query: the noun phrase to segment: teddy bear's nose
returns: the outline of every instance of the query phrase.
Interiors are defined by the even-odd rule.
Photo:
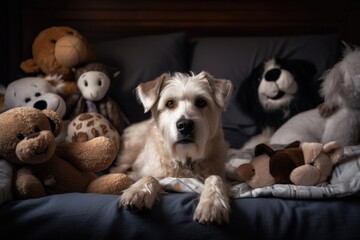
[[[36,138],[41,134],[38,132],[36,133],[34,133],[26,137],[27,140]]]

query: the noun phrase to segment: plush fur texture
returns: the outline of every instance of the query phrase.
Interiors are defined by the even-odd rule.
[[[86,192],[112,194],[118,194],[134,182],[129,178],[124,174],[118,173],[109,174],[98,177],[92,172],[97,172],[105,169],[109,167],[116,154],[116,148],[112,141],[108,138],[101,136],[82,143],[56,144],[55,138],[61,131],[61,120],[56,112],[47,109],[41,110],[30,107],[17,107],[4,112],[0,114],[0,155],[7,161],[16,166],[13,186],[17,197],[22,199],[42,197],[47,195],[72,192]]]
[[[312,81],[316,71],[315,67],[312,63],[301,60],[295,60],[274,58],[267,61],[255,68],[250,76],[244,80],[239,90],[238,95],[241,110],[247,113],[255,122],[257,126],[261,129],[261,133],[252,137],[249,141],[244,144],[243,148],[252,148],[261,143],[269,143],[272,133],[290,118],[296,114],[303,111],[314,107],[319,101],[311,91],[313,88]]]
[[[161,188],[158,180],[167,177],[187,177],[196,178],[204,182],[204,189],[201,194],[199,203],[194,214],[194,219],[202,223],[222,223],[228,221],[230,208],[228,197],[228,187],[225,181],[225,171],[224,166],[227,156],[228,145],[224,139],[221,121],[221,112],[225,110],[233,90],[233,85],[229,80],[215,79],[206,72],[202,72],[197,75],[189,75],[178,73],[172,75],[164,74],[155,80],[140,84],[136,90],[146,112],[151,110],[152,118],[143,122],[132,125],[125,130],[122,136],[123,146],[121,160],[112,171],[126,171],[131,165],[130,177],[139,181],[123,193],[119,205],[140,208],[151,208],[155,202],[156,197]]]
[[[329,70],[325,72],[322,78],[321,93],[324,98],[324,103],[318,108],[303,112],[295,116],[288,121],[277,130],[272,137],[271,143],[277,143],[282,144],[290,141],[297,140],[312,142],[326,143],[334,141],[343,146],[359,144],[360,130],[360,49],[356,47],[352,48],[348,46],[344,49],[343,59],[336,64]]]

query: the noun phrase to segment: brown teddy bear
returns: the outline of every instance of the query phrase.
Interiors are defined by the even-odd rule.
[[[343,152],[343,148],[335,142],[330,142],[324,145],[317,143],[300,143],[300,141],[295,141],[282,149],[274,150],[269,146],[263,143],[259,144],[255,147],[255,156],[249,163],[243,164],[238,167],[238,176],[247,183],[250,187],[255,188],[265,187],[276,184],[291,184],[309,186],[315,185],[326,182],[331,174],[333,167],[340,159]]]
[[[49,75],[54,76],[54,80],[50,82],[58,88],[58,94],[62,96],[65,100],[73,93],[77,93],[78,91],[74,77],[73,68],[91,61],[95,60],[95,55],[90,45],[84,37],[76,30],[67,26],[55,26],[42,30],[35,39],[32,45],[32,58],[26,60],[21,62],[20,66],[23,71],[27,73],[38,73],[44,75]]]
[[[22,199],[41,197],[48,195],[71,192],[86,192],[110,194],[119,194],[134,182],[124,174],[108,174],[98,177],[94,173],[108,168],[116,156],[116,148],[112,141],[106,137],[97,137],[85,142],[73,144],[67,143],[57,145],[54,138],[60,133],[62,125],[61,120],[57,113],[47,109],[41,111],[37,109],[29,107],[20,107],[11,109],[0,114],[0,155],[9,162],[15,165],[16,169],[14,175],[14,188],[16,196]]]

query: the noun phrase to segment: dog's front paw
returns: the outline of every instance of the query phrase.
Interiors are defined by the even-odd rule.
[[[155,178],[151,177],[144,177],[125,190],[124,191],[120,199],[119,204],[120,207],[127,207],[133,209],[145,209],[143,208],[151,209],[155,202],[157,197],[158,192],[161,190],[161,186],[159,182]]]
[[[209,224],[214,223],[221,224],[229,222],[229,209],[226,204],[221,202],[221,200],[217,199],[214,200],[205,202],[200,202],[197,207],[193,216],[193,220],[197,221],[200,223],[205,224]]]
[[[193,218],[196,221],[203,224],[217,223],[220,224],[225,223],[229,221],[229,215],[230,209],[227,188],[224,183],[222,179],[218,176],[212,176],[208,177],[205,181],[203,192],[201,194],[199,203],[195,211]]]

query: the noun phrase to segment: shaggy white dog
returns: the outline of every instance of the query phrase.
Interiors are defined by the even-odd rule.
[[[337,63],[334,67],[326,72],[322,78],[321,93],[324,98],[324,103],[317,108],[303,112],[294,116],[279,128],[273,135],[270,142],[272,144],[287,144],[296,140],[307,142],[314,142],[327,143],[331,141],[335,141],[343,146],[350,145],[354,145],[359,143],[360,131],[360,49],[347,46],[344,51],[342,60]]]
[[[129,176],[138,181],[121,195],[120,205],[138,208],[151,208],[155,202],[158,192],[162,190],[158,180],[167,177],[183,177],[196,178],[205,182],[193,219],[202,223],[222,223],[228,221],[230,208],[228,197],[228,187],[225,181],[225,170],[224,165],[226,161],[228,146],[224,139],[221,121],[221,113],[227,106],[230,96],[233,91],[233,86],[229,80],[215,79],[206,72],[202,72],[197,75],[188,75],[177,73],[173,75],[165,74],[154,80],[139,85],[137,89],[138,96],[146,112],[151,110],[152,118],[143,122],[132,125],[126,128],[122,137],[123,147],[120,158],[122,162],[117,162],[117,167],[113,168],[111,172],[124,172],[130,167]]]

